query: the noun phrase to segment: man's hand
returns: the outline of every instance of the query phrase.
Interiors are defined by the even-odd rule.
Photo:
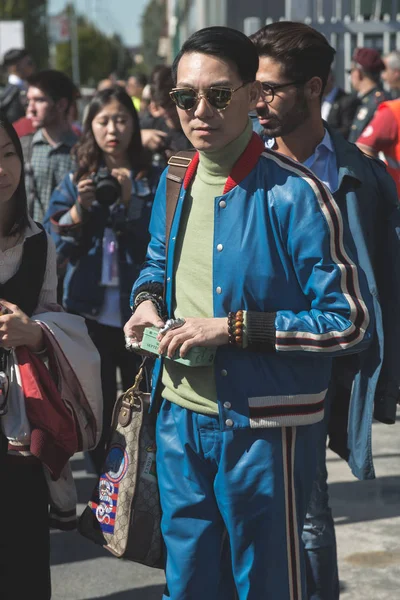
[[[3,300],[0,301],[10,312],[7,314],[0,316],[0,347],[5,348],[12,348],[24,345],[34,352],[38,352],[44,349],[44,335],[40,325],[32,320],[15,305]]]
[[[145,328],[154,326],[159,328],[164,326],[164,321],[160,318],[154,305],[151,301],[145,301],[140,304],[124,327],[124,333],[127,338],[130,338],[134,341],[139,342],[142,340],[143,334]]]
[[[164,140],[168,134],[160,130],[154,129],[142,129],[141,132],[142,143],[144,147],[148,148],[150,150],[154,151],[164,147]]]
[[[159,334],[158,339],[160,340],[159,351],[160,354],[165,354],[171,359],[180,346],[180,357],[184,358],[190,348],[197,346],[210,347],[215,347],[228,344],[229,339],[227,318],[187,318],[185,324],[181,327],[170,330],[164,334]]]

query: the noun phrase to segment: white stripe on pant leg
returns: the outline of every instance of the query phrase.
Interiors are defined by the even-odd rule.
[[[286,528],[287,548],[288,566],[289,586],[290,600],[302,600],[302,589],[301,584],[300,561],[299,538],[297,523],[297,514],[295,497],[294,474],[295,451],[296,435],[297,427],[288,428],[284,427],[282,431],[283,467],[285,502]],[[292,513],[293,521],[289,518]]]
[[[292,478],[293,500],[294,529],[295,539],[296,565],[297,587],[299,591],[299,600],[301,600],[302,596],[302,586],[300,564],[301,566],[300,551],[300,544],[298,530],[297,506],[296,497],[296,493],[294,479],[295,453],[296,445],[296,441],[297,427],[293,427],[292,430],[293,434],[292,445]]]
[[[286,427],[282,427],[282,442],[283,464],[284,492],[285,506],[286,528],[286,537],[287,541],[286,545],[287,549],[288,573],[289,584],[290,600],[293,600],[293,580],[291,576],[292,570],[292,559],[290,549],[289,524],[288,494],[288,483],[287,460],[287,438]]]

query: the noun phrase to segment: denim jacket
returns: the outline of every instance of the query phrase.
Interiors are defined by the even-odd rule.
[[[106,227],[111,227],[116,234],[118,242],[118,260],[120,287],[120,306],[123,322],[130,318],[129,297],[132,285],[139,273],[141,265],[144,260],[149,237],[148,228],[155,190],[159,177],[159,170],[153,169],[146,178],[136,180],[132,172],[132,196],[127,208],[120,204],[109,208],[95,203],[79,225],[60,225],[59,220],[76,202],[78,194],[72,173],[68,174],[53,192],[44,222],[45,227],[55,240],[59,265],[66,265],[64,283],[63,304],[66,309],[71,312],[96,316],[100,313],[104,299],[105,288],[100,284],[103,254],[103,235]]]

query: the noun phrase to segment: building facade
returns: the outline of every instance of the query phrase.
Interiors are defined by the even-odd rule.
[[[195,31],[204,27],[215,25],[227,26],[243,31],[249,36],[265,24],[282,19],[287,20],[304,21],[323,33],[336,50],[335,71],[337,82],[349,91],[350,83],[344,72],[350,67],[351,57],[355,47],[365,46],[374,47],[385,53],[393,49],[400,49],[400,8],[398,0],[238,0],[168,0],[168,14],[170,45],[170,59],[173,60],[183,42]]]

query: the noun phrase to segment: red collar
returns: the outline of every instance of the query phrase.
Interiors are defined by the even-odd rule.
[[[246,148],[234,165],[224,187],[223,194],[227,193],[240,183],[253,169],[257,163],[260,155],[266,149],[260,137],[254,132]],[[197,151],[187,169],[183,184],[184,189],[187,190],[197,170],[199,162],[199,154]]]

